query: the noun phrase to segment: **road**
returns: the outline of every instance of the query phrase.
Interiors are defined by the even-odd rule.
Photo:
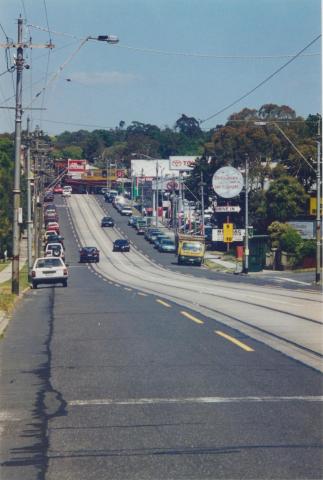
[[[189,273],[195,276],[218,280],[230,281],[230,283],[249,283],[252,285],[268,285],[279,286],[280,288],[295,289],[299,288],[318,291],[319,287],[315,286],[314,282],[315,272],[300,272],[296,274],[288,272],[273,272],[269,271],[254,273],[247,275],[234,275],[230,273],[214,271],[204,267],[198,268],[187,265],[178,266],[174,254],[161,254],[146,242],[142,236],[136,235],[136,231],[128,226],[128,218],[120,215],[109,203],[104,202],[104,198],[101,194],[95,197],[103,210],[107,214],[117,219],[117,229],[123,237],[129,238],[137,248],[155,262],[169,269],[183,273]]]
[[[169,270],[157,265],[135,249],[128,254],[112,253],[111,243],[120,233],[98,227],[103,213],[95,197],[73,195],[66,204],[57,200],[71,276],[68,288],[45,286],[29,292],[18,306],[0,348],[1,373],[0,382],[1,479],[132,479],[322,479],[322,376],[319,370],[322,351],[319,295],[314,292],[217,281]],[[102,251],[99,265],[86,266],[78,263],[78,244],[96,244]]]

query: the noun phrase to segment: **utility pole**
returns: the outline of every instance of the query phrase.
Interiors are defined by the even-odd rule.
[[[144,200],[144,170],[142,167],[141,174],[141,216],[143,216]]]
[[[21,17],[18,20],[18,45],[15,63],[16,67],[16,95],[15,118],[15,149],[14,172],[13,201],[13,233],[12,256],[12,293],[18,295],[19,295],[19,258],[20,250],[19,246],[20,236],[19,218],[20,202],[20,197],[21,193],[20,186],[20,165],[21,143],[22,102],[22,72],[24,67],[23,48],[21,45],[23,38],[23,21]]]
[[[249,270],[249,231],[248,206],[248,200],[249,178],[249,169],[248,154],[246,154],[245,157],[245,226],[244,249],[244,264],[243,273],[248,274]]]
[[[30,149],[31,144],[30,129],[30,119],[28,115],[27,122],[27,159],[26,163],[27,183],[27,249],[28,271],[28,279],[31,280],[32,258],[32,216],[31,193],[31,172]]]
[[[316,188],[317,192],[316,199],[316,268],[315,279],[316,283],[320,283],[321,277],[321,153],[320,132],[321,130],[320,125],[321,121],[321,117],[319,117],[318,126],[318,131],[317,152],[317,157],[316,180]]]
[[[158,186],[159,166],[158,160],[157,159],[156,168],[156,187],[155,198],[156,196],[155,205],[155,212],[156,216],[155,221],[156,227],[158,227],[158,213],[159,199]]]
[[[24,68],[29,68],[29,65],[25,65],[25,61],[23,56],[24,48],[52,48],[55,46],[51,43],[44,45],[37,45],[23,42],[23,20],[20,15],[18,19],[18,32],[17,43],[11,42],[0,44],[0,48],[17,48],[15,61],[16,77],[15,108],[15,140],[14,178],[13,189],[13,218],[12,257],[12,283],[11,290],[13,294],[19,295],[19,262],[20,250],[19,246],[20,238],[20,229],[19,224],[22,220],[21,215],[21,210],[20,205],[21,201],[20,178],[20,165],[21,143],[22,103],[22,73]]]
[[[203,172],[201,172],[201,181],[200,179],[199,185],[201,189],[201,214],[202,224],[201,235],[204,235],[205,233],[205,226],[204,207],[204,186],[206,185],[204,181],[203,180]]]

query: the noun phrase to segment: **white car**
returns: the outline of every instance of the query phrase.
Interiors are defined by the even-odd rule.
[[[39,284],[54,284],[61,283],[63,287],[67,287],[68,274],[68,270],[62,258],[58,257],[44,257],[40,258],[37,258],[33,266],[31,275],[32,279],[32,288],[36,289]]]
[[[69,190],[63,190],[62,195],[62,197],[71,197],[71,191]]]
[[[65,262],[65,254],[64,249],[61,243],[55,242],[51,242],[47,244],[45,250],[45,256],[48,257],[48,256],[55,257],[61,257]]]
[[[123,206],[120,211],[121,215],[128,216],[132,216],[133,212],[131,207],[125,206]]]

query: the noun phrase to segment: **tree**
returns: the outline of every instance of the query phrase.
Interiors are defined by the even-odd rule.
[[[266,215],[269,222],[276,220],[283,222],[296,216],[304,212],[309,198],[305,191],[303,186],[294,178],[286,175],[280,177],[271,183],[265,195],[266,205]]]
[[[12,198],[13,176],[13,151],[10,146],[10,142],[2,142],[1,139],[0,146],[0,239],[1,243],[0,247],[2,252],[6,249],[11,253],[12,235],[12,220],[13,210],[12,206],[13,202]],[[10,156],[7,154],[11,151],[12,155]]]
[[[84,158],[83,157],[83,151],[81,147],[72,145],[68,145],[70,146],[66,146],[62,151],[62,154],[63,158],[80,159]]]
[[[175,131],[178,131],[183,134],[190,137],[200,136],[202,132],[198,121],[193,117],[189,117],[184,114],[182,114],[182,115],[175,123]]]

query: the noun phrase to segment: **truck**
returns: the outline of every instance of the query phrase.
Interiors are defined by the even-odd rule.
[[[203,263],[205,251],[205,237],[200,235],[196,235],[178,234],[176,238],[177,252],[177,260],[178,264],[194,264],[199,266]]]

